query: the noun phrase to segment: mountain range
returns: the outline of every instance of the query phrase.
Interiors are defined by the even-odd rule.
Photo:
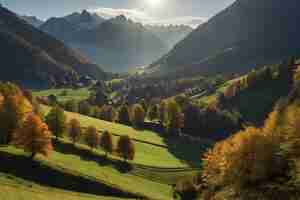
[[[40,29],[49,34],[64,42],[71,47],[78,50],[86,56],[92,61],[106,67],[105,70],[115,72],[123,72],[128,71],[129,68],[148,65],[159,58],[170,50],[175,44],[186,36],[192,29],[186,26],[145,26],[140,23],[136,23],[122,15],[111,19],[106,20],[96,14],[89,13],[89,12],[85,10],[80,13],[76,13],[60,18],[51,18],[41,25]]]
[[[300,29],[297,23],[300,19],[300,15],[299,11],[300,5],[300,1],[296,0],[283,1],[279,0],[238,0],[230,6],[193,31],[190,35],[180,42],[168,53],[148,68],[149,73],[160,76],[173,74],[175,76],[181,75],[206,74],[241,72],[245,72],[254,67],[267,64],[277,63],[291,56],[300,56],[300,43],[299,33]]]
[[[55,84],[67,84],[77,80],[81,76],[88,75],[98,79],[104,79],[106,75],[97,65],[91,63],[84,57],[75,51],[67,47],[60,41],[37,29],[18,16],[14,13],[5,8],[0,6],[0,46],[2,62],[0,70],[0,80],[7,81],[13,81],[25,86],[32,87],[46,87]]]
[[[33,25],[33,26],[38,28],[40,26],[45,22],[43,21],[38,18],[34,16],[20,16],[20,18],[21,18],[27,22],[28,23],[32,25]]]

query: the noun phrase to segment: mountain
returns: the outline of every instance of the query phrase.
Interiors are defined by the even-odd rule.
[[[34,26],[34,27],[38,27],[44,23],[45,22],[41,20],[34,16],[22,16],[20,17],[28,23]]]
[[[64,19],[71,23],[76,25],[83,29],[89,29],[93,28],[107,20],[94,13],[91,13],[86,10],[84,10],[80,13],[76,12],[72,14],[65,16]]]
[[[280,60],[285,59],[290,56],[296,56],[300,55],[300,40],[299,35],[300,27],[296,25],[300,18],[300,14],[298,11],[300,7],[300,1],[296,0],[283,1],[277,0],[238,0],[230,6],[212,18],[206,23],[201,25],[182,41],[177,44],[171,51],[162,58],[150,66],[149,71],[157,75],[161,75],[173,73],[175,75],[187,74],[191,75],[196,73],[205,74],[244,72],[258,65],[278,63]]]
[[[134,22],[124,16],[119,16],[106,21],[91,29],[87,29],[81,28],[77,23],[73,23],[66,19],[54,20],[50,21],[51,19],[44,23],[40,28],[44,31],[63,41],[64,42],[75,49],[77,49],[84,54],[94,62],[107,67],[106,70],[116,72],[125,72],[131,67],[142,66],[147,65],[156,60],[168,51],[168,47],[154,34],[145,28],[142,24]]]
[[[46,87],[54,83],[70,83],[78,78],[78,76],[87,75],[93,76],[94,78],[101,79],[105,78],[105,73],[96,65],[92,64],[85,58],[76,52],[68,48],[61,42],[30,25],[15,14],[4,7],[0,7],[0,40],[1,44],[0,48],[1,52],[1,57],[0,80],[17,82],[23,85],[34,87]]]
[[[145,27],[159,38],[164,42],[165,42],[168,47],[171,50],[175,44],[176,44],[183,39],[190,33],[194,30],[190,27],[185,25],[170,25],[166,26],[162,25],[146,25]]]

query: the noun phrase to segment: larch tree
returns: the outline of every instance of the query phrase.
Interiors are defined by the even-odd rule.
[[[128,136],[121,136],[118,141],[117,147],[117,151],[119,155],[123,158],[125,162],[128,160],[133,160],[135,156],[135,149],[134,144],[130,137]]]
[[[77,119],[74,119],[70,120],[68,132],[69,133],[69,137],[73,143],[74,145],[80,140],[81,134],[81,127],[80,123]]]
[[[22,127],[19,128],[14,132],[12,140],[12,144],[19,148],[23,148],[25,152],[30,152],[31,154],[31,158],[32,160],[37,153],[41,154],[45,156],[49,156],[53,148],[52,147],[52,135],[48,128],[48,126],[43,122],[39,116],[32,114],[27,117]]]
[[[101,135],[100,142],[100,146],[105,152],[106,158],[108,155],[108,153],[112,153],[113,151],[113,137],[111,133],[107,131],[106,131]]]
[[[98,147],[100,142],[100,138],[98,132],[97,134],[97,129],[93,126],[89,126],[86,131],[85,136],[85,141],[88,146],[93,150],[93,149]]]
[[[66,128],[66,117],[63,109],[57,106],[54,106],[46,117],[46,122],[49,128],[55,136],[56,138],[57,141],[59,136],[60,138],[63,134]]]

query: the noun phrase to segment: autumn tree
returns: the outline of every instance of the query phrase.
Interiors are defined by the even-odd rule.
[[[165,101],[161,101],[160,105],[159,106],[159,118],[162,125],[163,125],[166,119],[166,116],[167,106]]]
[[[257,72],[254,70],[253,70],[249,73],[248,74],[246,79],[247,81],[247,87],[251,87],[255,86],[255,85],[257,81]]]
[[[14,132],[12,140],[12,144],[19,148],[23,148],[25,152],[31,152],[31,156],[32,160],[37,153],[41,154],[45,156],[47,156],[51,153],[52,149],[52,135],[48,128],[48,126],[43,122],[39,116],[33,114],[29,115],[25,121],[23,126],[19,128]]]
[[[118,115],[118,119],[119,123],[130,126],[131,124],[130,116],[130,112],[128,106],[126,105],[122,105],[119,110]]]
[[[109,105],[104,105],[101,109],[100,116],[97,116],[101,119],[107,121],[114,122],[116,120],[117,114],[113,106]]]
[[[80,140],[81,132],[81,128],[80,123],[77,119],[74,119],[70,120],[68,132],[69,133],[69,137],[73,143],[74,144]]]
[[[11,95],[7,94],[9,96],[3,96],[2,103],[2,107],[0,110],[0,122],[1,120],[0,129],[0,133],[2,134],[0,140],[1,143],[9,143],[11,140],[12,133],[18,128],[21,126],[26,117],[29,113],[32,113],[32,107],[28,100],[23,96],[19,94],[15,95]]]
[[[106,154],[105,154],[107,158],[108,153],[112,153],[113,151],[113,137],[111,133],[107,131],[106,131],[101,135],[100,142],[100,147],[104,150]]]
[[[63,134],[66,128],[66,117],[63,109],[57,106],[56,106],[52,108],[46,117],[46,122],[49,127],[49,128],[54,135],[55,135],[57,141],[59,136],[60,138]]]
[[[143,127],[145,118],[145,111],[143,107],[139,104],[135,104],[133,107],[133,116],[132,121],[133,119],[133,124],[137,127]]]
[[[130,137],[128,136],[121,136],[118,141],[117,147],[117,151],[122,158],[123,158],[125,162],[128,160],[133,160],[135,155],[135,149],[134,144]]]
[[[83,101],[79,103],[79,113],[85,115],[90,116],[92,112],[92,108],[89,102],[87,101]]]
[[[76,103],[76,101],[72,99],[73,100],[68,100],[65,104],[65,110],[71,112],[79,112],[79,106],[77,101]]]
[[[85,141],[88,146],[93,150],[93,149],[98,147],[100,140],[99,134],[97,133],[97,129],[93,126],[89,126],[86,131],[85,136]]]
[[[152,122],[155,118],[156,120],[159,116],[159,110],[157,105],[154,105],[150,107],[148,115],[149,118]]]
[[[180,134],[181,130],[184,126],[184,115],[181,110],[180,106],[173,100],[171,100],[168,102],[167,109],[167,127],[166,127],[168,132],[174,134]]]
[[[226,89],[224,93],[224,95],[226,99],[230,99],[234,97],[236,95],[237,89],[235,84],[230,84],[232,85],[229,85]]]

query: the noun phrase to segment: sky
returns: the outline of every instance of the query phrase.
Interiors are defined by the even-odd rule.
[[[1,4],[15,12],[21,15],[26,15],[35,16],[43,20],[45,20],[51,17],[61,17],[72,13],[76,11],[78,12],[84,9],[95,12],[104,17],[109,18],[122,14],[123,14],[132,19],[143,23],[156,24],[185,24],[195,26],[202,22],[207,20],[234,2],[234,0],[0,0]]]

